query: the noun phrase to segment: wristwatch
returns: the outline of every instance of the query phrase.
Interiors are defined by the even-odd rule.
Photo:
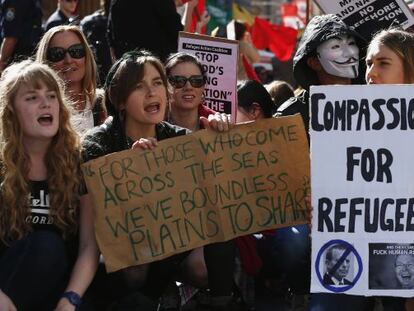
[[[78,309],[81,305],[82,301],[81,297],[76,292],[72,291],[68,291],[63,293],[62,298],[66,298],[70,303],[76,307],[75,309],[78,310]]]

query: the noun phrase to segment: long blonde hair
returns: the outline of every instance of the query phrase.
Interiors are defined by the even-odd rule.
[[[54,218],[54,224],[66,235],[75,231],[77,222],[75,212],[79,204],[79,187],[81,179],[80,170],[80,144],[78,136],[71,126],[70,121],[70,110],[65,103],[62,82],[55,72],[46,65],[27,60],[10,66],[3,72],[0,82],[0,172],[0,240],[7,244],[13,240],[22,238],[25,234],[31,231],[31,226],[25,220],[29,213],[29,197],[30,189],[28,177],[29,167],[29,157],[24,147],[22,129],[16,114],[14,103],[18,90],[24,85],[39,89],[44,85],[49,89],[56,92],[59,104],[59,128],[57,133],[53,138],[44,160],[47,168],[47,178],[50,196],[50,211]]]
[[[47,59],[47,51],[49,47],[51,39],[58,33],[67,32],[73,32],[79,39],[84,47],[86,52],[85,57],[85,75],[82,81],[82,88],[85,94],[92,106],[94,105],[96,96],[96,90],[97,68],[93,53],[88,44],[86,37],[78,26],[64,25],[53,27],[46,32],[39,43],[38,48],[36,54],[36,61],[44,63],[51,65]]]

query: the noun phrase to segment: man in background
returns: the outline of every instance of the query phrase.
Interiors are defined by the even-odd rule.
[[[78,4],[78,0],[57,0],[57,8],[55,12],[49,17],[44,27],[46,31],[53,27],[61,25],[65,25],[70,24],[77,20],[78,17],[76,13]]]
[[[2,0],[0,6],[0,40],[1,44],[0,49],[0,74],[7,65],[13,61],[15,61],[26,58],[32,55],[38,42],[42,34],[41,21],[42,23],[42,14],[40,0]]]
[[[181,23],[180,16],[177,12],[174,0],[157,0],[143,1],[121,0],[112,0],[110,6],[108,26],[108,37],[110,45],[114,58],[119,58],[126,52],[137,49],[147,49],[159,57],[164,62],[168,55],[177,51],[178,33],[184,28]]]

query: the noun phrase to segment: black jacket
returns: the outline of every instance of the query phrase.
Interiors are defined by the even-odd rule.
[[[45,24],[44,27],[45,32],[54,27],[62,25],[65,25],[69,24],[69,18],[59,9],[57,9],[48,19]]]
[[[111,47],[113,47],[117,58],[120,58],[124,52],[136,49],[145,49],[151,51],[163,60],[165,60],[169,54],[177,51],[178,32],[183,30],[180,15],[177,13],[175,4],[173,0],[146,0],[142,1],[134,0],[112,0],[109,14],[108,29],[108,37]]]
[[[328,285],[335,285],[335,283],[332,278],[332,277],[327,273],[326,272],[323,278],[323,284]],[[341,285],[351,285],[352,283],[352,282],[345,278],[342,279],[343,284]]]
[[[40,0],[0,0],[0,45],[5,37],[12,37],[17,38],[17,43],[14,49],[10,62],[16,62],[33,55],[33,53],[43,33],[42,27],[42,13]]]
[[[128,139],[124,133],[123,126],[117,117],[108,117],[105,123],[88,131],[83,139],[82,148],[83,146],[83,160],[86,162],[111,153],[129,149],[132,142]],[[156,138],[160,141],[165,139],[188,134],[189,130],[171,124],[163,121],[156,125]]]

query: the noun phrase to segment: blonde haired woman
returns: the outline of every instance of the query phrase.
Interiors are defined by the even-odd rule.
[[[82,31],[76,26],[56,26],[47,31],[41,40],[36,55],[37,61],[45,63],[52,67],[64,81],[67,95],[74,104],[74,109],[77,113],[73,120],[75,128],[81,135],[91,128],[102,123],[106,117],[106,113],[101,100],[97,99],[97,91],[96,87],[97,73],[97,69],[93,54]]]

